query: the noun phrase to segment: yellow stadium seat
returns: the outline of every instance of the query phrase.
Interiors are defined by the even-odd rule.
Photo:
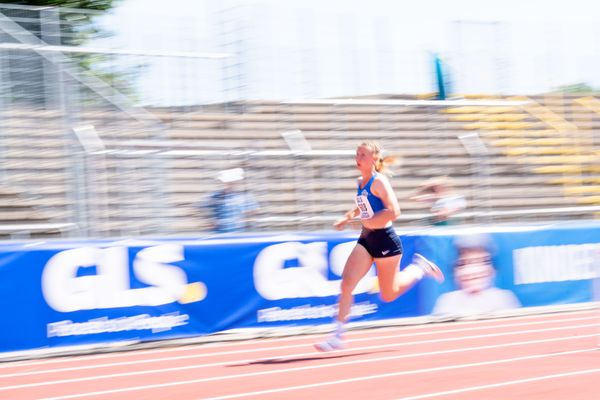
[[[483,129],[490,130],[519,130],[531,128],[532,124],[528,122],[474,122],[476,123],[467,124],[463,126],[464,129],[471,130]]]
[[[417,94],[415,97],[420,100],[427,100],[436,99],[438,95],[437,93],[425,93],[421,94]]]
[[[504,130],[483,130],[481,133],[482,136],[494,137],[507,138],[518,138],[535,137],[546,136],[545,131],[535,130],[515,130],[508,129]]]
[[[565,187],[564,190],[566,194],[570,195],[593,194],[600,194],[600,185],[581,185],[579,186],[575,186]]]
[[[462,122],[477,121],[481,120],[481,116],[477,114],[458,114],[450,117],[449,120],[452,121]]]
[[[578,176],[564,176],[559,178],[555,178],[548,181],[549,183],[554,184],[561,185],[559,184],[567,185],[596,184],[600,185],[600,177],[586,176],[582,176],[576,175]]]
[[[574,155],[581,154],[582,150],[581,148],[573,147],[566,147],[544,146],[536,146],[534,147],[524,147],[512,149],[507,149],[505,154],[512,155],[561,155],[570,156]]]
[[[549,166],[537,167],[533,169],[534,172],[542,174],[575,174],[581,172],[581,168],[577,165],[551,165]]]
[[[486,115],[481,118],[482,121],[491,122],[517,122],[522,121],[527,118],[528,118],[528,116],[523,114],[492,114],[490,115]]]
[[[518,108],[514,107],[502,107],[498,106],[500,107],[486,107],[483,112],[488,114],[509,113],[516,113],[520,111]]]
[[[587,165],[588,163],[592,163],[597,157],[590,155],[548,155],[550,156],[538,157],[530,157],[528,161],[535,164],[586,164],[585,167],[594,167],[594,165]],[[600,165],[597,166],[600,168]]]
[[[532,140],[530,140],[532,144],[543,146],[559,146],[571,143],[571,140],[567,138],[562,137],[562,138],[558,137],[560,138],[543,138]]]
[[[527,146],[562,146],[571,143],[571,140],[564,138],[541,138],[537,139],[519,138],[511,137],[513,138],[508,138],[493,140],[491,143],[495,146],[501,147],[504,146],[510,147]]]
[[[497,147],[511,147],[526,146],[530,144],[530,142],[528,139],[514,138],[503,138],[505,139],[500,139],[491,141],[491,144]]]
[[[516,148],[511,148],[504,150],[505,154],[512,156],[533,155],[571,155],[578,154],[582,151],[581,148],[565,147],[518,147]]]
[[[583,204],[600,204],[600,195],[596,196],[590,196],[582,197],[577,199],[577,202]]]
[[[499,97],[500,96],[489,94],[478,94],[472,93],[470,94],[463,94],[462,97],[466,99],[483,100],[487,100],[498,99]]]

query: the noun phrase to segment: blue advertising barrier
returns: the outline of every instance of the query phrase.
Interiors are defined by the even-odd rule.
[[[0,352],[130,340],[145,341],[196,336],[237,328],[327,324],[335,314],[341,274],[346,259],[355,244],[357,233],[327,233],[313,234],[253,235],[199,239],[172,238],[151,240],[95,241],[8,242],[0,245],[0,303],[2,326],[0,330]],[[523,307],[592,301],[591,281],[597,274],[600,244],[600,224],[562,226],[494,228],[487,230],[494,242],[493,260],[496,271],[496,286],[514,293]],[[374,268],[362,280],[355,292],[355,304],[351,312],[354,322],[426,315],[432,312],[439,296],[456,290],[453,269],[457,255],[455,243],[457,237],[483,232],[481,228],[439,228],[401,234],[404,248],[403,267],[409,263],[416,250],[439,264],[448,277],[441,286],[431,280],[422,281],[394,302],[384,303],[378,297]]]

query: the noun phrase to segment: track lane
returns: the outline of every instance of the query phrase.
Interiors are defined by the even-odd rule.
[[[124,397],[156,399],[167,398],[192,399],[229,396],[244,398],[243,393],[257,392],[266,397],[283,393],[288,398],[306,398],[307,394],[321,398],[334,396],[339,387],[352,386],[351,393],[373,396],[373,385],[383,393],[381,398],[424,395],[428,393],[447,392],[442,396],[450,396],[462,387],[446,386],[446,374],[454,370],[452,366],[484,363],[484,371],[503,364],[528,365],[527,373],[544,359],[556,359],[556,352],[568,353],[596,348],[598,332],[598,312],[594,310],[504,318],[492,320],[466,321],[348,331],[348,350],[332,353],[317,353],[311,346],[324,335],[313,335],[197,345],[31,361],[0,364],[0,399],[83,398],[120,399]],[[411,385],[417,392],[396,394],[387,387],[395,388],[396,376],[414,378],[433,368],[437,391],[431,391],[431,378],[427,379],[429,388]],[[588,379],[596,373],[569,371],[562,379]],[[590,361],[599,367],[598,352],[591,352]],[[493,385],[482,376],[478,386]],[[410,364],[414,373],[399,368]],[[505,376],[505,381],[516,381],[515,376]],[[352,383],[325,383],[348,380]],[[304,387],[296,391],[282,388]],[[559,379],[560,372],[549,373]],[[493,361],[500,359],[516,360],[501,362]],[[518,358],[533,357],[530,361]],[[469,391],[459,392],[468,396]]]

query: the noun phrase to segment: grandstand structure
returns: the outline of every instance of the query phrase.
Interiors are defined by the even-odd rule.
[[[592,98],[543,96],[502,100],[431,101],[385,96],[356,100],[249,101],[184,109],[147,109],[161,125],[159,129],[114,109],[89,108],[77,114],[77,123],[66,121],[63,112],[20,108],[2,109],[2,225],[23,225],[18,234],[38,224],[37,235],[56,233],[92,236],[175,235],[209,234],[210,220],[204,203],[219,184],[215,176],[225,168],[243,167],[246,172],[245,187],[255,195],[261,207],[251,224],[256,231],[329,229],[331,222],[351,206],[355,186],[354,149],[361,140],[376,140],[401,160],[392,179],[403,211],[400,226],[424,225],[428,206],[408,200],[413,189],[429,177],[448,174],[455,181],[457,191],[465,195],[469,206],[463,215],[464,223],[488,221],[501,222],[568,220],[598,217],[600,178],[600,148],[596,126],[600,116],[590,105],[595,104]],[[485,155],[471,155],[462,138],[475,132],[485,145]],[[285,139],[285,132],[300,132],[310,148],[294,149]]]
[[[44,19],[49,27],[63,26],[56,10],[7,6],[15,15],[0,9],[0,79],[3,88],[0,102],[0,237],[124,237],[154,235],[202,236],[210,234],[210,223],[206,201],[219,184],[215,178],[220,170],[238,167],[245,168],[245,188],[253,193],[261,207],[250,223],[254,231],[330,229],[332,222],[351,207],[355,185],[354,151],[360,140],[378,140],[387,152],[400,157],[393,179],[402,211],[399,226],[426,225],[427,205],[408,200],[414,189],[428,178],[440,175],[452,176],[457,191],[465,195],[469,206],[462,215],[463,223],[573,220],[598,218],[600,206],[600,96],[593,95],[465,96],[460,100],[439,101],[412,95],[384,95],[350,99],[246,100],[181,107],[141,108],[112,85],[78,67],[78,52],[47,32],[30,32],[18,23]],[[298,148],[289,133],[302,139]],[[210,55],[179,55],[179,57],[214,57]],[[86,47],[87,54],[104,51]]]

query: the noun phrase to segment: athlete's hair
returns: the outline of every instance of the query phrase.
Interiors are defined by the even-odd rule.
[[[380,145],[374,141],[368,140],[360,143],[358,147],[366,147],[371,151],[375,158],[375,169],[377,172],[389,175],[393,173],[389,170],[388,166],[397,164],[399,160],[397,156],[387,156],[383,157],[383,151]]]

